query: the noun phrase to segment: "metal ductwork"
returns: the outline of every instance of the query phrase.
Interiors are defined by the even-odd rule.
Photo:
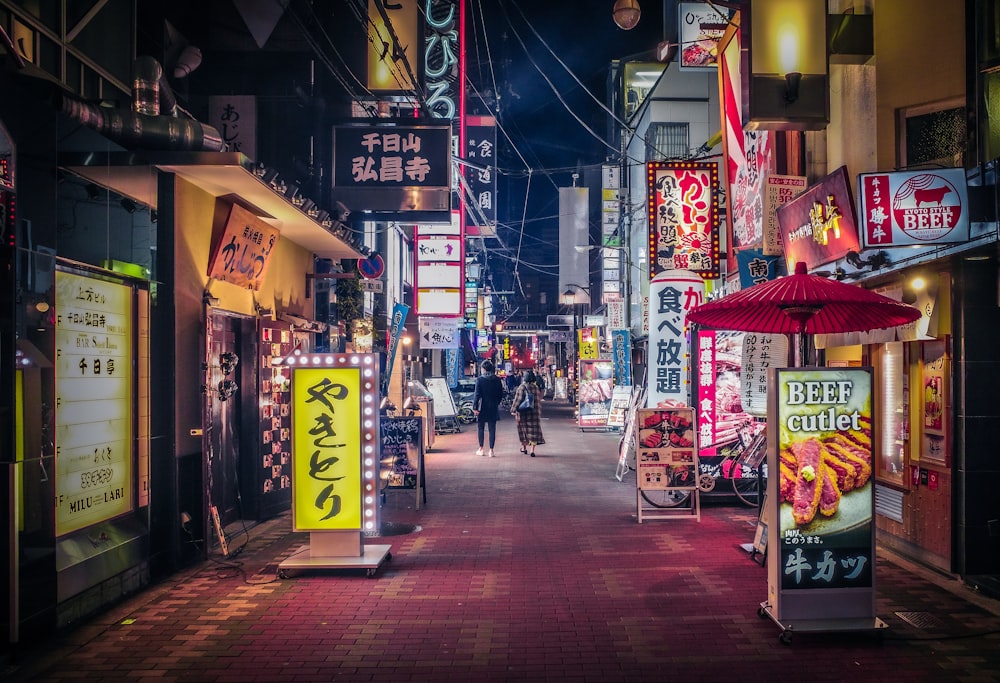
[[[177,117],[177,102],[160,64],[156,59],[150,56],[140,56],[133,62],[133,71],[132,108],[134,112],[152,116],[162,115],[173,117]]]
[[[221,134],[213,127],[194,120],[167,116],[153,116],[97,106],[76,100],[63,95],[58,95],[56,105],[62,113],[81,124],[89,127],[125,147],[175,151],[224,151],[224,145]]]

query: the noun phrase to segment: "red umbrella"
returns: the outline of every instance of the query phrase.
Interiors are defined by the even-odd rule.
[[[687,316],[689,321],[710,327],[737,331],[794,334],[823,334],[891,328],[912,322],[921,317],[920,310],[858,286],[808,274],[805,263],[797,262],[794,274],[764,282],[692,309]]]

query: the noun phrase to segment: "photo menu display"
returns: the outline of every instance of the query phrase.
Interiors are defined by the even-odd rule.
[[[133,434],[132,398],[133,392],[132,344],[134,325],[132,288],[122,284],[56,271],[56,534],[63,535],[131,511],[134,499],[132,442]]]

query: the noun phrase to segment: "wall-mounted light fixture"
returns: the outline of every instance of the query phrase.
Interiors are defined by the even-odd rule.
[[[802,77],[801,72],[790,72],[785,74],[786,86],[784,99],[788,103],[793,103],[799,98],[799,89]]]
[[[821,130],[829,124],[829,57],[827,47],[827,0],[755,0],[741,9],[742,37],[746,48],[744,60],[740,66],[749,93],[749,105],[744,111],[744,126],[747,130],[764,129],[787,130]]]
[[[122,198],[120,202],[123,209],[129,214],[133,214],[137,211],[138,207],[136,203],[128,198]]]

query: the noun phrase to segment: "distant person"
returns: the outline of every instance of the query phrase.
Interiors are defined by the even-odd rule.
[[[536,374],[530,370],[525,373],[524,379],[515,392],[512,403],[511,413],[515,416],[522,453],[528,453],[531,457],[535,457],[535,446],[545,443],[540,423],[541,415],[541,393],[536,383]],[[530,410],[522,411],[517,410],[528,394],[532,395],[534,404]]]
[[[521,378],[516,370],[508,374],[505,381],[506,383],[506,388],[508,392],[513,393],[521,382]]]
[[[477,379],[473,399],[473,411],[477,418],[478,440],[479,445],[476,455],[484,456],[484,448],[485,433],[487,426],[489,431],[489,457],[495,457],[494,451],[496,436],[496,425],[499,414],[499,406],[504,394],[504,386],[500,379],[496,376],[494,363],[486,359],[482,364],[482,375]]]

